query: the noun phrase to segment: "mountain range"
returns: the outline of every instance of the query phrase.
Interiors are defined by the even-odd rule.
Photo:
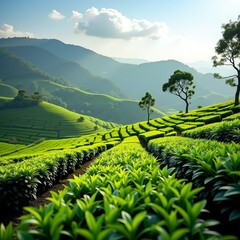
[[[96,53],[88,49],[74,45],[66,44],[58,40],[52,39],[13,38],[12,38],[0,39],[0,47],[5,49],[29,64],[38,69],[39,74],[45,75],[44,79],[51,82],[55,82],[55,86],[60,84],[73,91],[84,91],[90,93],[107,95],[111,99],[113,97],[127,101],[131,100],[135,100],[135,105],[148,90],[156,100],[156,108],[166,112],[184,110],[184,104],[179,98],[168,93],[163,93],[162,86],[177,69],[193,73],[196,91],[189,108],[194,108],[232,99],[234,95],[234,89],[226,85],[224,80],[214,79],[212,73],[203,74],[183,63],[175,60],[170,60],[137,64],[122,63],[110,58]],[[58,91],[52,91],[51,94],[47,90],[49,97],[52,95],[60,101],[64,102],[62,93]],[[5,84],[9,84],[19,89],[19,84],[13,84],[14,80],[6,81],[4,76],[0,75],[0,77]],[[72,110],[80,111],[76,107],[76,102]],[[105,108],[107,112],[111,104],[107,104]],[[38,90],[42,90],[40,86],[43,82],[38,85]],[[96,104],[88,102],[88,106]],[[90,109],[89,114],[95,114]],[[113,118],[105,120],[113,121]],[[36,85],[36,81],[31,85]],[[140,119],[135,116],[135,120]]]
[[[29,62],[17,56],[12,52],[5,48],[0,48],[0,59],[1,65],[0,72],[0,76],[2,83],[0,83],[0,96],[9,97],[13,97],[17,95],[17,91],[21,89],[25,90],[30,94],[36,91],[40,92],[43,96],[45,100],[64,107],[72,111],[91,116],[107,121],[123,124],[140,121],[146,118],[146,113],[140,109],[137,100],[121,99],[102,93],[93,93],[82,90],[81,89],[71,85],[69,81],[51,76],[36,67]],[[165,114],[156,109],[155,108],[152,117],[159,117]]]

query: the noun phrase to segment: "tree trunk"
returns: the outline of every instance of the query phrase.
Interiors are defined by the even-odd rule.
[[[185,100],[186,104],[185,114],[186,113],[188,113],[189,104],[187,100]]]
[[[238,74],[238,78],[237,89],[235,95],[235,100],[234,104],[235,106],[239,105],[239,101],[240,87],[240,73]]]

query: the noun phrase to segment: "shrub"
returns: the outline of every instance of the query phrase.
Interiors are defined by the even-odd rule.
[[[194,138],[202,138],[220,141],[228,143],[231,142],[240,143],[240,120],[236,119],[237,120],[224,122],[210,124],[202,127],[197,128],[193,130],[185,131],[183,134],[183,136]]]
[[[204,199],[208,199],[210,210],[216,213],[222,224],[226,224],[226,229],[234,226],[230,229],[239,235],[238,229],[234,229],[234,227],[240,224],[240,208],[239,204],[240,196],[240,177],[239,173],[240,165],[240,146],[236,144],[227,144],[214,141],[184,138],[182,137],[169,137],[167,138],[163,138],[151,140],[148,145],[148,149],[161,160],[162,167],[166,166],[173,167],[176,172],[178,178],[185,178],[189,181],[192,182],[194,187],[205,187],[199,196]]]
[[[204,122],[206,124],[217,122],[221,121],[221,117],[218,115],[209,115],[211,116],[206,116],[198,118],[197,121]]]
[[[17,230],[19,239],[32,239],[39,236],[45,239],[64,239],[70,236],[74,239],[171,239],[207,239],[208,237],[214,239],[220,236],[218,233],[207,229],[216,223],[216,221],[205,219],[201,219],[201,213],[205,210],[206,200],[197,201],[196,196],[203,188],[192,189],[192,183],[186,183],[182,180],[176,180],[175,174],[171,174],[173,169],[164,168],[160,170],[155,158],[149,154],[137,143],[133,144],[129,143],[119,145],[112,150],[107,151],[98,158],[82,176],[70,180],[69,186],[59,193],[52,193],[51,202],[50,204],[38,209],[34,208],[26,208],[30,215],[24,217]],[[28,230],[30,226],[35,229],[32,231]]]
[[[37,195],[50,187],[57,181],[67,176],[68,174],[73,172],[75,168],[80,166],[85,161],[87,161],[101,152],[107,149],[106,144],[101,143],[99,144],[94,144],[90,146],[86,146],[75,150],[57,153],[41,155],[36,157],[27,158],[23,160],[21,158],[18,162],[14,158],[15,163],[5,165],[0,167],[0,208],[1,214],[8,212],[21,210],[23,206],[28,204],[30,200],[35,199]]]
[[[195,125],[181,124],[180,124],[175,127],[178,131],[182,132],[186,130],[191,129],[197,127]]]
[[[86,119],[82,116],[78,118],[78,122],[82,122]]]
[[[146,142],[147,142],[152,139],[162,137],[166,136],[165,135],[165,133],[157,130],[153,130],[155,131],[151,131],[144,133],[140,134],[139,137],[140,139],[145,141]]]
[[[224,118],[223,120],[226,121],[231,121],[236,119],[240,119],[240,112],[238,113],[236,113],[230,116]]]
[[[233,114],[233,111],[229,110],[225,110],[227,111],[220,111],[216,113],[222,117],[220,118],[224,118]]]

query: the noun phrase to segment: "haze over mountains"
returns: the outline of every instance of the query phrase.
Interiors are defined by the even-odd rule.
[[[155,106],[160,110],[168,112],[171,108],[177,111],[184,109],[184,103],[177,97],[171,94],[162,92],[162,86],[177,69],[193,73],[196,88],[196,92],[192,100],[191,109],[230,99],[234,97],[234,89],[225,84],[224,80],[218,80],[213,78],[212,74],[203,74],[183,63],[173,60],[135,64],[122,63],[108,57],[100,55],[92,51],[79,46],[65,44],[60,41],[52,39],[10,38],[7,39],[0,39],[0,47],[5,48],[29,64],[31,64],[37,68],[40,75],[36,78],[46,79],[51,82],[42,81],[38,83],[38,90],[48,89],[48,94],[53,95],[61,101],[67,101],[66,88],[68,92],[78,93],[75,101],[80,101],[70,104],[68,100],[68,104],[74,110],[79,111],[82,106],[77,109],[81,102],[80,92],[86,91],[97,94],[106,94],[100,96],[110,99],[113,97],[136,100],[133,104],[138,108],[137,103],[145,94],[148,90],[156,100]],[[18,80],[11,79],[11,81],[4,75],[0,75],[2,81],[19,89],[19,84]],[[89,107],[89,114],[96,114],[93,105],[98,105],[98,102],[93,102],[88,99],[88,106],[84,106],[84,111]],[[108,112],[116,108],[116,102],[121,102],[115,99],[115,103],[107,104],[101,108]],[[60,84],[65,86],[64,95],[61,91]],[[142,113],[141,117],[144,119],[144,114],[141,109],[137,109]],[[140,120],[139,117],[135,117],[132,122]],[[88,94],[88,98],[94,98],[94,95]],[[114,118],[108,119],[108,121],[114,121]],[[31,82],[32,87],[37,83]],[[126,112],[123,114],[131,114]],[[95,116],[100,118],[102,116]]]

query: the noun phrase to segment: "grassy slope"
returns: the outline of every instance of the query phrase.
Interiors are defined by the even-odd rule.
[[[10,100],[13,98],[9,97],[0,96],[0,108],[3,104],[4,105],[5,102]]]
[[[227,102],[213,105],[189,112],[189,114],[177,114],[166,117],[151,120],[150,125],[147,125],[146,122],[135,123],[134,125],[136,125],[140,130],[141,126],[142,125],[146,126],[143,128],[149,128],[154,126],[158,127],[161,132],[163,128],[159,125],[165,125],[165,127],[168,127],[167,123],[169,124],[171,123],[173,128],[179,125],[181,121],[186,125],[191,125],[199,121],[202,117],[203,116],[213,117],[214,116],[218,116],[220,117],[220,121],[225,119],[226,117],[237,115],[237,113],[239,117],[240,107],[240,105],[236,107],[233,107],[233,101],[229,101]],[[90,139],[92,139],[94,135],[89,135],[79,138],[75,138],[56,140],[48,140],[36,145],[34,145],[24,146],[26,147],[17,145],[18,149],[17,147],[14,154],[14,149],[10,149],[10,144],[4,144],[0,143],[0,152],[2,147],[8,148],[8,153],[12,152],[13,153],[8,155],[11,157],[6,159],[2,158],[0,159],[2,166],[7,165],[9,161],[13,162],[18,160],[20,161],[23,159],[19,158],[25,154],[30,154],[32,153],[37,154],[41,154],[41,156],[45,156],[42,154],[47,152],[51,153],[53,151],[57,151],[58,153],[62,153],[58,150],[66,149],[65,150],[75,149],[74,150],[80,151],[80,149],[77,149],[81,143],[82,141],[83,143],[84,138],[88,139],[88,143],[85,145],[90,144]],[[226,169],[219,171],[220,174],[217,179],[217,182],[219,178],[223,183],[220,184],[220,186],[225,186],[221,188],[223,189],[227,189],[232,187],[233,185],[236,189],[236,191],[230,192],[232,194],[229,194],[230,198],[234,195],[239,196],[239,191],[237,191],[237,183],[235,180],[236,178],[231,176],[231,174],[228,175],[227,166]],[[190,193],[187,187],[182,188],[181,192],[177,193],[176,181],[174,179],[173,182],[169,182],[170,184],[163,185],[168,187],[171,186],[173,187],[170,190],[169,194],[174,197],[171,199],[176,202],[175,200],[176,200],[178,196],[180,200],[184,198],[185,196],[192,196],[193,192]],[[190,156],[187,160],[187,164],[184,165],[184,167],[188,166],[189,168],[189,173],[190,172],[194,170],[195,165],[196,165],[196,178],[193,180],[198,179],[199,175],[204,181],[204,176],[208,176],[208,172],[203,169],[207,169],[210,172],[208,168],[205,168],[205,164],[199,165],[198,164],[192,165],[191,164]],[[112,141],[114,137],[117,130],[118,133],[123,130],[127,130],[130,127],[133,131],[133,125],[129,125],[127,126],[121,126],[120,128],[112,129],[111,130],[107,132],[108,131],[98,133],[98,136],[96,133],[94,139],[102,134],[104,136],[102,142],[103,144],[103,140],[106,141],[108,134],[109,136]],[[200,204],[196,205],[197,203],[191,209],[191,205],[186,206],[189,207],[190,206],[190,208],[186,210],[187,211],[183,210],[179,213],[179,217],[183,215],[183,220],[179,220],[182,222],[189,220],[194,214],[190,215],[191,211],[189,210],[195,210],[198,208],[200,213]],[[134,172],[134,168],[135,166],[136,173],[134,176],[136,175],[136,181],[142,181],[142,176],[147,178],[144,179],[149,179],[150,174],[146,175],[147,174],[143,175],[141,171],[139,171],[139,165],[134,164],[133,168],[129,167],[132,171],[130,175],[133,176],[132,172]],[[113,147],[112,152],[108,152],[108,154],[110,158],[105,158],[104,161],[105,166],[104,166],[108,171],[113,167],[109,165],[109,160],[113,159],[114,154],[116,150],[116,148],[114,149]],[[128,136],[122,139],[121,139],[124,144],[125,141],[126,146],[130,144],[129,143],[133,142],[137,142],[138,138],[136,136],[132,137]],[[234,155],[233,156],[232,154],[233,158],[228,161],[227,157],[225,162],[225,158],[220,160],[224,160],[222,165],[232,166],[233,167],[235,165],[230,165],[235,162],[237,168],[237,163],[239,159],[235,158],[235,160],[234,161]],[[202,151],[204,152],[199,151],[199,157],[201,158],[197,159],[200,163],[202,159],[207,161],[208,157],[207,152]],[[213,215],[210,215],[210,218],[219,220],[219,219],[215,218],[215,213],[216,215],[215,208],[215,199],[214,199],[212,207],[213,207]],[[86,180],[86,184],[92,180],[92,184],[93,182],[96,186],[97,181],[96,183],[97,178],[92,178],[94,179],[88,179]],[[127,160],[116,157],[115,156],[116,161],[116,165],[120,159],[125,165],[126,161]],[[221,223],[225,222],[220,219],[220,223],[219,227],[222,228],[223,232],[224,232],[224,228],[226,225]],[[153,185],[147,184],[149,185],[144,184],[147,186],[146,191],[140,191],[145,194],[152,186]],[[201,206],[205,208],[206,209],[210,210],[209,212],[211,212],[211,202],[210,203],[210,205],[206,205],[206,207],[202,205]],[[228,234],[234,235],[236,231],[232,232],[231,228],[229,231],[229,226],[225,228],[228,229]],[[138,152],[133,152],[135,153],[130,156],[134,159],[135,156],[140,156]],[[74,184],[72,189],[76,190],[71,192],[79,192],[79,190],[77,186],[76,189]],[[233,225],[233,229],[238,229],[236,228],[239,224],[235,227],[234,222],[230,222],[229,225]],[[53,198],[57,202],[58,199],[61,200],[63,195],[59,196],[59,198],[55,197]],[[92,169],[94,173],[98,173],[98,168],[94,168],[96,169]],[[209,185],[206,185],[206,189],[210,189],[211,195],[212,193],[212,188],[209,188]],[[182,143],[183,137],[182,138],[181,136],[177,138],[180,139],[179,143]],[[170,211],[171,215],[168,215],[171,217],[173,212],[166,208],[166,212]],[[223,236],[223,239],[238,239],[236,238],[226,237],[224,238]],[[201,174],[201,177],[198,173],[200,168],[201,172],[199,173],[206,173],[206,175]],[[230,172],[235,173],[237,178],[237,171],[233,171],[231,168]],[[126,151],[126,147],[122,147],[124,148],[123,152],[118,156],[123,155],[124,151]],[[189,145],[190,144],[186,145],[186,149],[188,152],[189,148]],[[239,209],[238,205],[234,208],[235,204],[232,209]],[[120,173],[119,172],[119,177],[121,174],[125,174],[124,171]],[[211,201],[212,201],[211,198],[207,198],[207,201]],[[176,213],[176,207],[174,204],[174,209],[175,213],[174,214]],[[80,180],[76,179],[75,180],[80,184]],[[160,173],[158,172],[160,171],[155,171],[151,173]],[[210,166],[209,161],[206,165],[206,166]],[[201,199],[197,197],[200,195],[196,195],[196,199]],[[222,209],[224,208],[219,208],[219,213]],[[183,175],[184,179],[187,178],[185,175]],[[111,190],[107,188],[105,189],[109,190],[111,194]],[[165,200],[163,201],[165,205],[166,199],[164,198]],[[195,155],[194,151],[192,156],[196,156]],[[206,126],[208,123],[210,127],[209,123],[205,122]],[[197,129],[198,127],[196,124],[195,128]],[[176,148],[178,149],[179,147],[177,144]],[[48,157],[52,155],[44,155]],[[63,155],[61,156],[67,157],[67,155]],[[179,162],[183,160],[179,158]],[[230,200],[226,199],[226,203]],[[197,226],[199,226],[199,222],[197,222]],[[141,160],[145,159],[147,157],[140,159]],[[183,174],[186,174],[186,171],[184,171]],[[94,202],[94,198],[95,197],[91,198]],[[216,155],[216,160],[218,157],[218,155]],[[176,164],[176,169],[178,169],[178,167]],[[149,130],[149,134],[151,131],[153,130]],[[179,155],[182,155],[181,151]],[[211,157],[209,154],[209,158],[211,159]],[[228,186],[228,180],[230,184]],[[95,187],[91,188],[95,190]],[[175,188],[175,191],[171,190]],[[218,240],[221,237],[217,237]],[[124,134],[125,133],[121,133],[120,135]],[[185,148],[183,152],[185,153]],[[22,165],[24,165],[25,160]],[[190,168],[193,167],[193,170],[191,169]],[[137,177],[138,174],[142,174],[138,176]],[[233,179],[229,181],[228,179]],[[119,167],[119,164],[116,166]],[[197,149],[196,147],[196,151],[197,153]],[[70,160],[71,162],[71,158],[69,158]],[[177,164],[179,164],[178,162],[177,160]],[[220,166],[219,164],[218,162],[218,166]],[[223,181],[220,179],[224,179]],[[199,181],[200,183],[201,185],[201,181]],[[121,187],[120,185],[120,189],[122,189]],[[219,204],[219,202],[216,203],[217,204]],[[167,220],[170,218],[166,218]],[[215,148],[214,151],[212,152],[215,152]],[[0,154],[2,157],[1,152]],[[85,187],[84,183],[83,186]],[[185,199],[190,198],[188,197]],[[68,116],[65,117],[68,118]],[[129,180],[128,177],[127,180]],[[233,181],[234,185],[232,183]],[[221,193],[221,191],[218,192]],[[91,193],[90,196],[92,196]],[[205,149],[205,144],[204,147]],[[235,157],[237,156],[236,154]],[[27,159],[26,162],[28,161]],[[181,162],[180,165],[181,167]],[[166,172],[166,167],[165,170]],[[226,177],[225,175],[226,172]],[[157,176],[156,174],[154,175]],[[88,186],[90,185],[85,185]],[[162,215],[162,210],[161,213]],[[187,217],[190,216],[189,218]],[[212,229],[215,230],[217,229]]]
[[[44,88],[48,90],[51,94],[59,97],[68,104],[68,109],[73,110],[80,113],[90,115],[104,120],[118,123],[123,124],[127,124],[137,122],[146,119],[146,112],[139,108],[137,100],[118,99],[104,94],[97,94],[91,93],[75,88],[71,87],[67,87],[59,84],[48,81],[39,81],[38,84],[40,88]],[[152,114],[152,118],[160,117],[165,115],[164,113],[154,108],[154,113]]]
[[[15,97],[17,95],[18,91],[17,89],[10,85],[5,84],[1,83],[0,84],[0,96],[7,97]]]
[[[17,144],[16,145],[3,143],[0,142],[0,156],[12,156],[10,157],[18,156],[36,154],[77,148],[81,146],[102,142],[108,142],[115,141],[113,142],[124,141],[132,136],[139,136],[142,138],[149,138],[153,135],[157,136],[173,136],[183,131],[200,127],[216,121],[213,118],[209,123],[209,119],[201,120],[202,116],[205,116],[211,118],[217,115],[222,119],[231,120],[235,118],[239,118],[240,107],[234,108],[233,101],[229,101],[212,105],[199,109],[191,111],[187,114],[182,113],[177,115],[174,114],[169,116],[150,120],[149,126],[146,121],[114,128],[109,130],[82,136],[77,138],[58,139],[48,140],[44,141],[38,144],[34,144],[26,146]]]
[[[46,102],[42,102],[37,106],[35,106],[24,108],[1,109],[0,112],[1,117],[0,122],[0,139],[3,141],[10,141],[14,143],[30,143],[38,140],[42,138],[47,139],[57,138],[72,137],[80,136],[86,134],[90,134],[97,131],[101,131],[112,127],[116,125],[107,123],[95,118],[90,117],[82,115],[75,113],[63,108]],[[84,119],[80,123],[78,120],[81,115]],[[4,99],[2,97],[2,102]]]

